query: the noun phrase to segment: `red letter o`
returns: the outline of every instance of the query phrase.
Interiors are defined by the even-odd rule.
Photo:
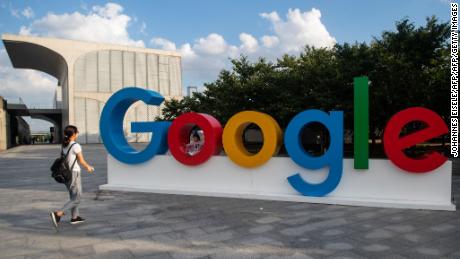
[[[211,156],[220,153],[222,146],[222,128],[220,123],[212,116],[207,114],[190,112],[192,113],[186,113],[176,118],[170,126],[168,134],[168,143],[171,153],[177,161],[183,164],[191,166],[198,165],[207,161]],[[190,132],[195,125],[199,127],[203,130],[205,139],[203,146],[199,152],[192,156],[186,153],[185,146],[189,142]]]

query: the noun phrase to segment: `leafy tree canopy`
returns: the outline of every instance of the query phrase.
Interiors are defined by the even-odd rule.
[[[368,76],[370,81],[370,121],[371,137],[376,132],[378,136],[389,118],[400,110],[414,106],[423,106],[433,110],[447,120],[449,113],[450,48],[449,37],[449,24],[440,22],[436,17],[428,17],[424,26],[417,27],[407,19],[396,22],[396,29],[392,31],[385,31],[370,43],[337,44],[331,49],[307,47],[297,56],[286,55],[273,62],[261,58],[251,63],[246,56],[231,60],[233,69],[221,71],[216,80],[205,84],[204,91],[179,100],[173,99],[165,102],[161,115],[157,120],[171,120],[183,113],[192,111],[207,113],[217,118],[223,125],[232,115],[245,110],[254,110],[266,113],[274,117],[284,129],[294,115],[306,109],[341,110],[345,111],[345,128],[352,130],[353,124],[353,78],[359,76]]]

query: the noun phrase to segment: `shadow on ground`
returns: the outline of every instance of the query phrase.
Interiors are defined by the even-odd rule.
[[[371,208],[284,202],[155,194],[97,191],[98,185],[106,183],[106,153],[102,145],[84,145],[83,148],[88,161],[96,166],[95,175],[83,174],[84,191],[81,209],[82,215],[88,219],[86,223],[77,226],[69,224],[66,217],[57,233],[51,226],[47,212],[62,205],[68,198],[64,188],[49,177],[48,167],[59,152],[59,145],[22,146],[0,154],[0,258],[25,257],[65,258],[72,257],[97,258],[324,258],[460,258],[458,243],[460,236],[460,212]],[[453,177],[453,194],[460,201],[460,177]]]

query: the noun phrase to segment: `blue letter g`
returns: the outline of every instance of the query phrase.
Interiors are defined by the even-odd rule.
[[[324,196],[333,191],[339,183],[342,175],[343,151],[343,111],[330,112],[330,114],[317,110],[307,110],[300,113],[293,118],[289,124],[285,132],[284,142],[287,151],[293,161],[300,166],[309,169],[319,169],[325,166],[329,166],[329,174],[326,180],[318,184],[309,183],[303,180],[299,173],[298,173],[287,178],[292,187],[305,196]],[[308,124],[314,122],[318,122],[322,124],[328,129],[330,137],[330,145],[326,153],[319,157],[312,156],[303,148],[301,136],[303,128]]]
[[[137,101],[142,101],[149,105],[159,105],[164,101],[164,97],[160,94],[154,91],[135,87],[128,87],[120,90],[111,96],[105,105],[102,112],[100,122],[100,134],[107,151],[115,158],[120,161],[129,164],[136,164],[144,162],[152,158],[157,154],[161,154],[167,152],[167,132],[171,122],[132,122],[131,125],[132,132],[152,132],[152,137],[151,141],[143,151],[138,151],[131,147],[124,136],[123,127],[123,121],[125,114],[130,106]]]

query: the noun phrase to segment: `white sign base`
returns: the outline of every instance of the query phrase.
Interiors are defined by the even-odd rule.
[[[171,155],[158,155],[144,163],[136,165],[129,165],[120,162],[108,155],[108,184],[99,186],[103,190],[130,191],[223,197],[258,199],[303,202],[345,205],[413,209],[447,210],[454,211],[455,207],[451,199],[451,186],[452,174],[450,161],[432,172],[421,174],[408,173],[396,167],[391,161],[382,159],[369,159],[369,170],[357,170],[353,168],[353,159],[344,159],[342,179],[336,189],[324,197],[313,197],[303,196],[290,186],[286,178],[296,173],[300,173],[306,182],[320,183],[327,177],[328,168],[317,170],[309,170],[299,167],[288,157],[273,157],[265,165],[252,169],[242,168],[234,163],[225,156],[214,156],[204,164],[191,167],[180,164]]]

